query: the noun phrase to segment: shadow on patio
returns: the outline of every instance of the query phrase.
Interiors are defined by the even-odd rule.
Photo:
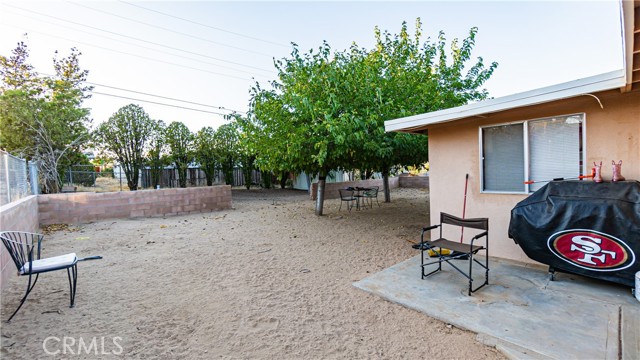
[[[570,358],[609,359],[640,359],[640,303],[632,296],[630,288],[574,275],[556,273],[556,281],[551,281],[545,267],[534,265],[529,265],[502,260],[490,260],[490,285],[469,296],[466,295],[467,281],[451,267],[445,264],[442,271],[424,280],[420,279],[420,256],[416,256],[355,283],[356,287],[394,302],[419,311],[452,325],[478,333],[478,340],[488,345],[494,345],[508,357],[522,359],[566,359]]]

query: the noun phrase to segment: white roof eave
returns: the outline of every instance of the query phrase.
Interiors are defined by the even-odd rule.
[[[527,106],[559,100],[612,89],[619,89],[626,84],[625,71],[621,69],[615,71],[551,86],[503,97],[492,99],[457,107],[391,120],[385,121],[385,132],[402,131],[410,131],[416,128],[422,128],[429,125],[449,122],[469,117],[476,116]]]

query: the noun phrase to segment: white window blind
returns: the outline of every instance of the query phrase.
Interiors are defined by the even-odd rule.
[[[520,192],[524,191],[524,147],[523,124],[514,124],[483,128],[482,134],[483,148],[483,185],[485,191],[507,191]]]
[[[538,120],[528,122],[528,132],[530,163],[530,172],[529,179],[538,181],[559,178],[577,178],[581,173],[580,162],[581,155],[580,151],[582,115],[569,116]],[[533,183],[530,188],[531,192],[537,190],[547,183]]]
[[[520,192],[535,191],[545,185],[547,180],[551,180],[555,178],[576,178],[583,173],[583,134],[584,114],[571,115],[525,121],[521,123],[500,125],[481,128],[482,174],[482,190],[490,192]],[[528,186],[523,183],[528,180],[538,181]]]

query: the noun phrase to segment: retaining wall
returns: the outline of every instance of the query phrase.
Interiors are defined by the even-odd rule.
[[[379,186],[379,191],[378,196],[384,197],[383,192],[383,179],[372,179],[368,180],[351,181],[332,183],[325,183],[325,199],[332,199],[340,197],[338,190],[348,187],[364,187]],[[316,200],[318,183],[316,182],[311,185],[311,192],[310,194],[311,200]],[[399,187],[398,177],[391,177],[389,180],[389,188],[391,189]]]
[[[37,232],[39,228],[38,219],[38,202],[36,194],[27,197],[0,207],[0,230],[5,231],[14,231]],[[0,244],[0,290],[4,287],[9,276],[17,272],[15,265],[4,245]]]
[[[38,197],[40,225],[47,225],[57,223],[82,223],[117,218],[128,218],[166,216],[206,212],[227,209],[232,207],[231,192],[231,187],[226,185],[219,186],[135,191],[129,192],[89,193],[90,192],[43,195]]]
[[[429,176],[399,176],[399,187],[404,188],[429,188]]]

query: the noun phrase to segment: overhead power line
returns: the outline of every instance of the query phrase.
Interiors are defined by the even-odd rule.
[[[140,5],[120,0],[119,2],[135,7],[148,11],[160,14],[169,17],[181,20],[190,23],[223,32],[250,39],[282,47],[289,48],[292,46],[288,44],[283,44],[268,40],[262,39],[232,31],[227,30],[184,18],[169,14],[156,10],[141,6]]]
[[[91,85],[113,89],[128,92],[159,98],[167,100],[175,101],[195,105],[212,108],[216,109],[229,111],[235,113],[246,114],[245,112],[227,108],[226,107],[207,104],[195,102],[159,95],[149,93],[145,92],[107,85],[88,81],[84,81],[84,83]],[[94,93],[104,95],[116,97],[120,95],[102,93],[91,90]],[[39,73],[45,76],[54,77],[54,75],[45,73]],[[173,106],[168,104],[164,104],[168,106]]]
[[[221,59],[182,49],[147,40],[142,39],[127,35],[108,30],[103,29],[96,27],[61,18],[54,16],[31,10],[22,8],[14,5],[10,5],[2,2],[2,5],[46,17],[55,19],[59,21],[65,22],[99,31],[134,40],[174,50],[188,53],[220,61],[258,70],[270,72],[270,70]]]
[[[253,79],[231,75],[229,74],[217,72],[199,68],[171,62],[149,57],[144,56],[122,51],[100,46],[63,37],[44,33],[35,31],[31,32],[39,34],[46,36],[57,38],[68,41],[74,44],[80,44],[108,51],[122,54],[143,59],[147,60],[171,65],[183,68],[202,72],[226,77],[236,79],[247,81],[254,80]],[[8,25],[0,24],[0,26],[6,26]]]
[[[273,57],[272,55],[260,52],[215,41],[190,34],[173,30],[168,28],[134,19],[124,16],[103,10],[98,9],[71,1],[67,1],[68,3],[91,10],[97,12],[105,14],[150,27],[173,33],[183,36],[206,42],[246,52],[269,57]]]
[[[107,85],[90,82],[86,81],[85,83],[92,85],[123,91],[144,95],[155,97],[163,99],[181,102],[194,105],[213,108],[221,110],[232,111],[230,112],[240,113],[244,114],[245,112],[235,110],[226,108],[221,106],[210,105],[191,101],[178,99],[164,96],[152,94],[145,92],[138,91]]]
[[[152,101],[123,96],[112,94],[105,93],[94,91],[91,92],[94,94],[113,97],[142,102],[158,105],[194,111],[219,115],[222,116],[227,116],[231,114],[228,114],[212,111],[198,109],[181,106]]]
[[[10,11],[15,14],[41,22],[68,29],[70,29],[76,32],[81,32],[90,35],[114,41],[144,49],[145,49],[165,54],[198,62],[205,64],[248,74],[255,75],[254,72],[239,69],[202,60],[165,51],[142,45],[117,39],[107,36],[88,32],[76,29],[72,27],[41,19],[37,19],[28,15],[20,14]],[[8,24],[2,24],[9,26],[26,30],[33,33],[37,33],[49,36],[54,36],[33,30],[28,29],[21,26]],[[205,55],[198,55],[204,57],[209,57]],[[223,61],[216,58],[212,58],[219,61]],[[275,72],[269,72],[273,75]],[[258,70],[260,71],[267,72],[264,70]],[[241,64],[238,65],[247,67]]]

